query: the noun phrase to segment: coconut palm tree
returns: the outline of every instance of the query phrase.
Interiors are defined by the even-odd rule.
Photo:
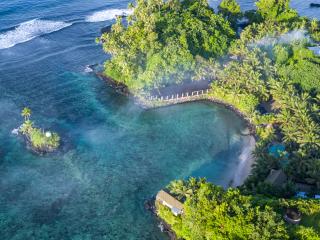
[[[315,31],[319,30],[319,24],[317,19],[313,19],[310,24],[310,28],[311,32],[317,32]]]
[[[22,110],[21,115],[22,116],[23,116],[26,122],[27,121],[30,119],[31,113],[31,109],[26,107]]]
[[[26,120],[22,125],[20,128],[20,132],[25,135],[30,133],[33,128],[33,122],[29,120]]]
[[[176,195],[179,200],[189,197],[192,195],[192,189],[189,189],[186,182],[182,180],[179,180],[171,182],[169,186],[168,187],[171,193],[175,195]]]

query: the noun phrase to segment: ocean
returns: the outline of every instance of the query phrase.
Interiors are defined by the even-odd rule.
[[[113,23],[115,15],[126,12],[128,1],[118,0],[92,1],[60,0],[5,0],[0,2],[0,235],[2,240],[51,239],[77,240],[102,239],[167,239],[166,235],[161,232],[154,217],[144,209],[144,202],[173,180],[190,176],[206,177],[210,181],[226,187],[233,178],[237,168],[241,163],[243,146],[247,139],[241,134],[246,128],[245,123],[233,113],[220,106],[203,102],[186,104],[151,110],[145,110],[136,105],[128,98],[118,94],[90,72],[86,65],[103,63],[108,57],[95,42],[102,28]],[[32,109],[32,120],[40,127],[56,131],[62,136],[62,146],[57,153],[41,157],[30,152],[22,139],[10,133],[23,122],[20,112],[25,105]],[[309,9],[309,1],[296,0],[291,3],[303,16],[319,17],[319,9]],[[253,1],[241,1],[243,9],[253,8]],[[211,1],[212,6],[216,6],[217,1]]]

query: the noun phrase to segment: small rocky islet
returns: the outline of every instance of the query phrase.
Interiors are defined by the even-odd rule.
[[[21,112],[21,116],[24,117],[24,121],[21,126],[17,129],[13,131],[16,134],[21,134],[25,140],[27,147],[32,150],[31,151],[40,155],[44,155],[55,151],[59,148],[60,144],[60,137],[56,132],[48,131],[44,131],[43,129],[39,128],[36,127],[33,121],[31,121],[31,111],[29,108],[25,107]]]

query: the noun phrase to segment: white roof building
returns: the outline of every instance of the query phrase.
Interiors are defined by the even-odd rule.
[[[183,212],[183,204],[168,193],[162,190],[160,190],[157,195],[156,197],[156,201],[157,201],[163,205],[168,207],[175,216],[181,215]]]

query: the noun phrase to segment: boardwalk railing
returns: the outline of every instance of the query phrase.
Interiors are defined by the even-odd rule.
[[[209,89],[204,89],[206,90],[201,90],[189,92],[175,94],[164,96],[149,96],[147,99],[147,100],[152,101],[178,101],[190,99],[204,96],[208,94],[209,93]]]

